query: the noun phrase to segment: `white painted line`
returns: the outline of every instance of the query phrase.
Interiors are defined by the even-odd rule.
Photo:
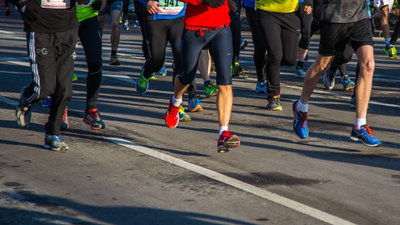
[[[0,33],[9,34],[15,34],[13,32],[2,30],[0,30]]]
[[[0,96],[0,101],[10,105],[17,106],[18,104],[19,103],[6,97]]]
[[[109,141],[128,148],[161,160],[186,169],[218,181],[255,195],[265,199],[276,203],[296,211],[320,220],[327,223],[332,224],[339,225],[347,225],[354,224],[350,222],[316,209],[303,204],[281,196],[268,191],[249,184],[227,176],[205,168],[185,161],[168,155],[151,149],[146,147],[141,146],[121,138],[113,137],[102,137]]]
[[[0,61],[2,61],[14,64],[23,66],[30,67],[30,63],[28,62],[13,58],[0,58]]]

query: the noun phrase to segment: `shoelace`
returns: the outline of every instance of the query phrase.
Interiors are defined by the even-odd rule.
[[[88,114],[90,115],[89,116],[91,120],[97,120],[97,119],[99,116],[97,112],[93,112]]]
[[[305,124],[308,118],[306,113],[301,113],[300,111],[301,117],[302,121],[301,119],[301,125],[303,128],[307,126]]]
[[[68,112],[67,108],[66,108],[63,113],[62,121],[65,121],[67,118]]]
[[[375,137],[371,134],[373,134],[373,130],[368,126],[370,125],[365,125],[365,131],[366,129],[367,133],[371,135],[372,138],[373,136],[373,138]]]

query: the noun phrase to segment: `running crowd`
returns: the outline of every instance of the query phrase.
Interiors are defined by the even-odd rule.
[[[254,92],[267,94],[267,110],[283,111],[280,99],[280,67],[296,65],[295,76],[304,79],[301,97],[293,103],[293,129],[299,138],[308,138],[309,132],[307,112],[310,97],[321,75],[325,87],[330,90],[335,86],[335,74],[340,74],[344,90],[354,90],[350,105],[356,110],[355,122],[350,135],[352,140],[359,141],[368,146],[381,146],[381,141],[374,134],[366,120],[375,66],[372,17],[368,0],[242,0],[166,0],[161,2],[153,0],[133,0],[137,19],[143,37],[142,48],[145,59],[140,75],[136,82],[136,90],[139,95],[145,95],[149,88],[150,81],[167,74],[164,64],[167,42],[171,45],[173,57],[173,92],[165,116],[166,127],[175,128],[180,122],[192,120],[182,106],[184,92],[188,91],[188,112],[203,111],[196,88],[195,76],[198,69],[202,77],[207,97],[216,96],[219,126],[218,152],[227,152],[240,145],[239,137],[228,131],[233,102],[232,85],[232,76],[245,75],[239,63],[240,49],[247,44],[240,36],[240,11],[244,6],[254,45],[254,62],[258,80]],[[86,104],[83,121],[95,130],[105,129],[105,124],[100,118],[97,106],[102,77],[102,38],[106,15],[111,15],[111,46],[110,65],[121,65],[117,53],[120,35],[120,21],[125,29],[129,29],[128,14],[129,1],[117,0],[9,0],[21,13],[26,34],[28,52],[33,81],[22,89],[15,115],[19,126],[28,126],[31,120],[32,104],[43,99],[43,106],[50,109],[48,121],[45,126],[44,147],[55,151],[67,150],[68,146],[60,140],[60,130],[69,128],[67,106],[72,97],[72,84],[77,78],[73,72],[78,37],[84,50],[88,67]],[[380,19],[386,45],[384,49],[390,59],[398,58],[395,45],[400,32],[400,26],[398,22],[393,36],[389,37],[388,16],[394,0],[375,1],[375,7],[381,7],[380,13],[373,16]],[[303,63],[308,60],[308,50],[311,36],[319,30],[320,35],[319,51],[315,61],[307,70]],[[358,61],[355,83],[346,75],[346,65],[351,59],[354,51]],[[210,78],[212,68],[216,73],[216,86]],[[7,0],[5,0],[6,16],[12,11]]]

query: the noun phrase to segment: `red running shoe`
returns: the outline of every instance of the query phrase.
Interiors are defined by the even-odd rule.
[[[219,138],[217,147],[219,153],[224,153],[229,151],[234,148],[238,147],[240,144],[239,136],[233,135],[228,131],[223,131]]]
[[[168,108],[165,115],[165,122],[168,128],[172,128],[170,129],[176,128],[179,122],[179,111],[180,107],[176,107],[172,102],[172,97],[171,99]]]

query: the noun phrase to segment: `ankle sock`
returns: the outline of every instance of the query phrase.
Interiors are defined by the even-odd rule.
[[[228,130],[228,126],[220,126],[219,131],[219,135],[221,135],[223,131],[227,131]]]
[[[298,110],[303,113],[307,113],[308,109],[308,102],[307,104],[303,104],[300,100],[299,98],[297,105]]]
[[[360,129],[360,127],[367,124],[366,122],[366,118],[356,118],[355,123],[356,128],[359,129]]]

